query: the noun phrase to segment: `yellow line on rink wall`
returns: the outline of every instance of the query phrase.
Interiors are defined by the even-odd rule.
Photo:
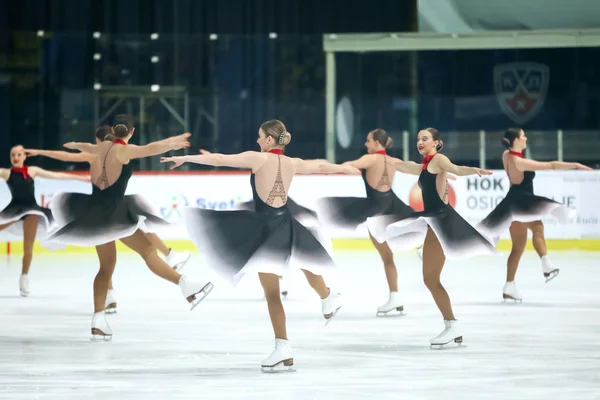
[[[547,239],[547,246],[549,251],[566,251],[570,250],[589,251],[600,251],[600,239],[587,239],[571,240]],[[358,239],[332,239],[334,250],[342,250],[346,251],[357,250],[375,250],[369,239]],[[95,253],[95,247],[86,247],[68,246],[65,250],[51,251],[41,246],[37,241],[34,246],[34,254],[51,253],[59,254],[64,253]],[[164,240],[167,246],[176,250],[183,250],[196,251],[196,248],[190,240]],[[10,246],[3,241],[0,245],[0,254],[23,254],[23,249],[22,242],[11,242]],[[511,247],[511,240],[503,239],[497,245],[498,250],[503,251],[510,251]],[[132,251],[118,241],[116,250],[121,251]],[[527,250],[534,250],[530,239],[527,244]]]

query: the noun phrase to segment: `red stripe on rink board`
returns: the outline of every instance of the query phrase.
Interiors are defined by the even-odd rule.
[[[224,170],[222,171],[218,170],[216,171],[138,171],[132,172],[134,176],[152,176],[154,175],[163,176],[194,175],[202,176],[211,175],[250,175],[250,171],[228,170]],[[70,174],[79,175],[89,175],[89,171],[71,171],[53,170],[53,172],[62,172]],[[336,173],[334,174],[301,174],[305,176],[308,175],[345,175],[341,173]]]
[[[10,242],[7,242],[6,245],[6,251],[7,255],[10,255],[10,251],[11,245],[10,247]]]

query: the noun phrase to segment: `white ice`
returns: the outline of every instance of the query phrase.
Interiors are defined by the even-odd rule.
[[[213,293],[191,313],[178,287],[152,275],[134,253],[120,253],[114,279],[119,313],[108,317],[115,335],[111,343],[93,343],[89,340],[92,309],[92,283],[98,261],[93,254],[37,254],[31,270],[31,296],[21,298],[18,293],[20,259],[17,255],[0,262],[0,399],[184,399],[368,399],[585,399],[600,398],[600,278],[599,253],[556,252],[551,255],[562,273],[546,285],[539,260],[533,252],[524,255],[516,282],[524,298],[523,304],[503,304],[502,293],[505,277],[505,257],[486,257],[447,263],[442,279],[451,296],[456,316],[462,325],[466,347],[446,350],[430,350],[428,340],[443,330],[442,319],[422,281],[420,263],[415,252],[396,255],[407,316],[376,318],[376,308],[388,298],[383,269],[375,251],[335,253],[340,269],[334,287],[344,293],[345,305],[326,328],[318,299],[298,272],[287,277],[290,294],[286,307],[289,336],[297,373],[261,374],[260,363],[273,349],[273,335],[261,289],[254,275],[245,278],[236,291],[217,279]],[[197,276],[210,273],[195,253],[184,271]]]

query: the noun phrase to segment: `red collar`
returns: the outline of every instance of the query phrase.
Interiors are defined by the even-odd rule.
[[[437,153],[432,154],[434,155],[429,155],[422,158],[422,162],[423,166],[422,169],[425,170],[426,170],[429,163]]]
[[[113,140],[113,143],[117,144],[126,145],[128,144],[124,141],[118,138],[117,138]]]
[[[24,179],[27,179],[29,176],[28,171],[28,167],[26,166],[24,166],[19,168],[15,167],[12,167],[11,170],[13,172],[22,174]]]
[[[516,151],[509,150],[509,154],[517,156],[523,158],[524,156],[524,151],[520,152],[516,152]]]
[[[267,152],[280,155],[283,155],[284,154],[282,150],[280,149],[272,149]]]
[[[375,154],[378,154],[387,155],[386,150],[378,150],[380,151],[376,151]]]

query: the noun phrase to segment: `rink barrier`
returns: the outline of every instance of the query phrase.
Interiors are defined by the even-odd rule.
[[[128,194],[139,194],[149,201],[163,217],[171,221],[173,225],[160,232],[159,236],[164,240],[186,249],[193,249],[182,220],[182,208],[187,206],[220,210],[234,209],[237,203],[249,201],[252,197],[248,171],[173,171],[169,172],[135,172],[128,186]],[[545,235],[550,249],[559,250],[575,249],[580,250],[600,250],[600,211],[595,200],[600,197],[600,171],[539,171],[534,182],[536,194],[552,198],[577,210],[577,216],[568,223],[562,224],[550,217],[544,219]],[[480,177],[476,176],[462,177],[449,182],[448,198],[451,205],[471,224],[475,225],[489,213],[505,196],[509,187],[508,179],[504,171],[495,170],[492,176]],[[295,178],[289,192],[290,197],[300,205],[314,210],[318,198],[327,196],[354,197],[365,197],[364,183],[360,176],[336,175],[300,175]],[[55,194],[61,191],[68,192],[91,193],[91,184],[80,181],[57,181],[38,178],[36,182],[36,196],[40,204],[47,207]],[[416,176],[397,173],[394,178],[393,189],[400,199],[418,211],[422,209],[422,199]],[[365,225],[352,233],[327,231],[333,242],[334,248],[342,250],[363,250],[372,248]],[[4,230],[0,235],[0,253],[18,253],[22,250],[21,237],[11,236]],[[0,209],[9,203],[10,195],[6,185],[0,185]],[[499,250],[509,250],[509,230],[500,237]],[[67,247],[70,252],[93,251],[93,248],[82,250],[75,247]],[[12,241],[12,249],[5,245],[7,241]],[[44,251],[36,244],[36,252]]]
[[[548,239],[546,242],[549,251],[600,251],[600,239],[582,239],[572,240]],[[375,250],[370,240],[357,238],[358,239],[333,239],[332,242],[334,251],[360,251]],[[68,246],[63,250],[51,251],[41,246],[40,242],[36,242],[34,246],[34,254],[55,254],[78,253],[95,253],[95,247],[88,247]],[[167,247],[172,248],[177,251],[187,250],[195,253],[197,250],[191,240],[165,240]],[[0,245],[0,254],[9,255],[19,255],[23,254],[23,242],[7,242]],[[498,242],[497,249],[503,252],[510,252],[511,248],[511,244],[510,240],[503,239]],[[120,242],[117,242],[116,247],[119,252],[130,252],[133,251]],[[530,239],[525,250],[530,251],[534,250]]]

